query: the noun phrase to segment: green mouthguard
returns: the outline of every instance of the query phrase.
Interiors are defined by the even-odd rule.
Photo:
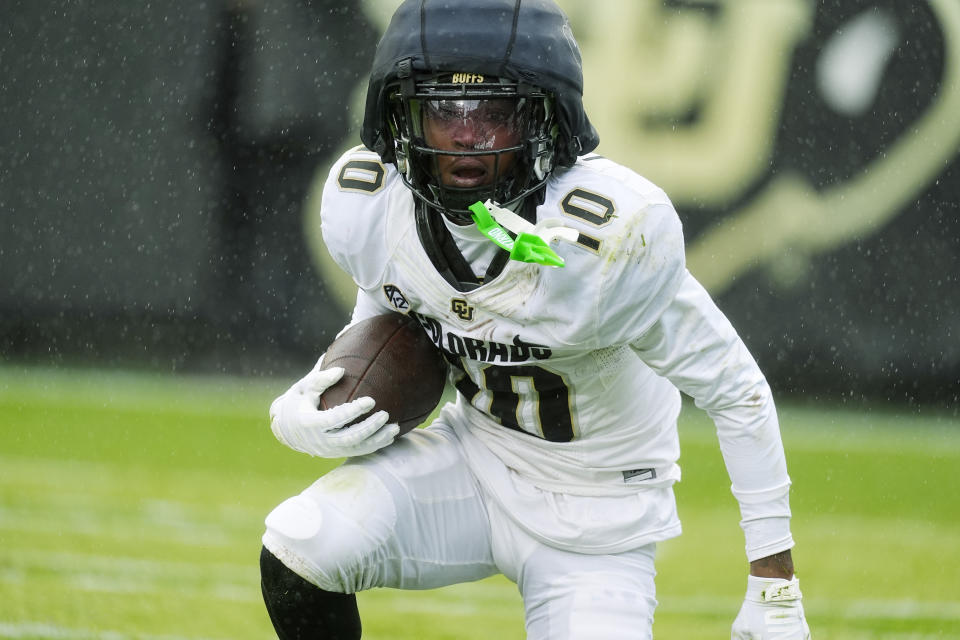
[[[533,234],[525,233],[519,233],[515,239],[499,224],[495,221],[489,211],[483,203],[479,201],[469,206],[472,213],[472,217],[480,231],[494,243],[509,252],[512,260],[549,266],[563,267],[565,263],[563,259],[551,249],[543,239]]]

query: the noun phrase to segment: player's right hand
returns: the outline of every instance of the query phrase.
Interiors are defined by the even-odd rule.
[[[310,373],[296,383],[287,391],[273,401],[270,408],[271,430],[280,442],[297,451],[324,458],[337,458],[364,455],[377,450],[393,442],[400,430],[397,424],[388,424],[388,415],[384,410],[374,413],[356,424],[345,426],[374,408],[374,400],[367,396],[323,410],[318,408],[320,395],[328,388],[340,380],[345,370],[337,366],[321,371],[322,358]]]

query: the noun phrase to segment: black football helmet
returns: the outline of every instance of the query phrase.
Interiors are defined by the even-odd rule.
[[[361,138],[365,145],[378,153],[385,162],[393,163],[417,198],[455,220],[470,221],[469,204],[489,198],[503,206],[512,207],[540,188],[555,167],[571,166],[578,156],[593,150],[600,141],[582,105],[583,84],[581,55],[565,13],[551,0],[406,0],[396,11],[378,45],[370,76]],[[509,118],[517,143],[493,151],[488,144],[457,151],[442,151],[426,144],[423,120],[428,113],[453,113],[493,104],[509,106],[509,113],[498,117]],[[437,156],[492,156],[496,157],[494,184],[468,188],[446,187],[438,178]],[[516,155],[509,170],[500,171],[507,153]]]

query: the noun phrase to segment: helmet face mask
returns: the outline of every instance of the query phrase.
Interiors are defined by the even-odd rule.
[[[503,206],[511,206],[540,188],[553,167],[553,144],[557,129],[552,120],[551,96],[539,89],[522,83],[458,72],[428,75],[395,84],[388,93],[390,124],[397,167],[407,185],[421,201],[458,222],[471,222],[469,204],[490,199]]]

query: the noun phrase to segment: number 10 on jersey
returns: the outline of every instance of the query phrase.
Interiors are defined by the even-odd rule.
[[[478,362],[461,358],[457,366],[462,373],[454,385],[477,409],[489,415],[503,426],[554,442],[569,442],[576,437],[572,390],[562,375],[537,365],[497,365]]]

